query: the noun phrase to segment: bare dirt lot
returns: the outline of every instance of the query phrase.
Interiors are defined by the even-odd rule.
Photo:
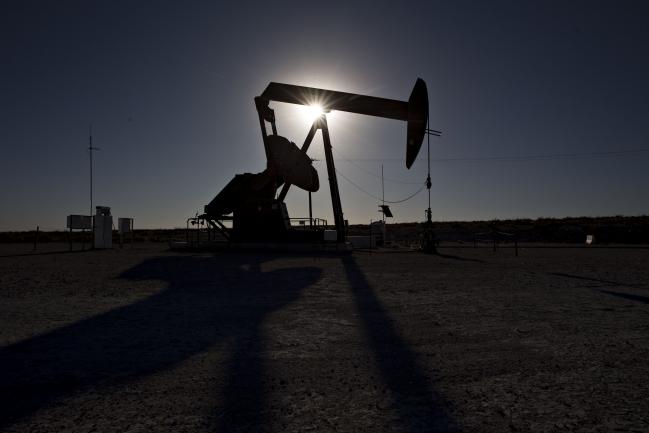
[[[398,250],[337,256],[283,256],[270,254],[176,253],[159,244],[136,244],[134,249],[13,256],[12,251],[28,253],[29,247],[2,246],[0,253],[0,430],[11,432],[240,432],[255,431],[280,432],[405,432],[450,431],[481,432],[649,431],[649,249],[522,249],[519,258],[509,249],[444,248],[436,257]]]

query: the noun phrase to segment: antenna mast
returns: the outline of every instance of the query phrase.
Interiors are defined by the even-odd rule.
[[[89,153],[90,179],[90,213],[91,219],[93,214],[93,150],[102,150],[92,146],[92,126],[90,123],[89,128],[89,144],[88,149]]]
[[[93,161],[92,154],[93,150],[92,143],[92,124],[89,127],[89,146],[88,148],[89,152],[90,172],[89,170],[90,176],[90,215],[92,218],[93,212]]]

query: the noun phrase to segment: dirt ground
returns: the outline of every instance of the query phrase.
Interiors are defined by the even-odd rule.
[[[284,256],[269,254],[175,253],[160,244],[136,244],[134,249],[29,255],[30,246],[0,246],[0,430],[10,432],[416,432],[439,431],[488,432],[580,432],[649,431],[649,249],[522,249],[518,258],[511,249],[444,248],[437,257],[396,250],[340,256]]]

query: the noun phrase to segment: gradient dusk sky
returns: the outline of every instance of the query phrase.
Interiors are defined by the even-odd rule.
[[[64,229],[66,215],[89,212],[88,125],[93,126],[93,144],[102,149],[94,155],[94,204],[111,206],[115,217],[135,217],[136,228],[178,227],[208,203],[236,173],[263,171],[265,159],[253,98],[273,81],[407,100],[417,76],[428,84],[432,128],[443,130],[443,137],[431,139],[433,220],[461,220],[553,216],[639,215],[649,214],[649,3],[643,1],[377,2],[216,2],[84,1],[3,2],[0,15],[0,230]],[[405,122],[333,112],[328,122],[339,172],[372,194],[381,196],[380,171],[384,164],[386,200],[399,200],[419,189],[426,177],[426,144],[411,170],[405,169]],[[379,218],[376,201],[339,176],[343,212],[353,224]],[[310,124],[298,107],[275,103],[279,133],[301,145]],[[427,198],[424,190],[412,200],[392,206],[396,222],[423,221]],[[314,215],[333,220],[323,161],[316,161],[322,188],[314,196]],[[307,216],[307,193],[294,187],[286,200],[292,217]],[[311,146],[310,157],[322,159],[322,143],[319,137]]]

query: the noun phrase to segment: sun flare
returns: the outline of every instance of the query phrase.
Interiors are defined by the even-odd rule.
[[[326,113],[325,112],[321,104],[313,104],[309,105],[301,106],[303,115],[305,119],[309,122],[313,122],[322,115]]]

